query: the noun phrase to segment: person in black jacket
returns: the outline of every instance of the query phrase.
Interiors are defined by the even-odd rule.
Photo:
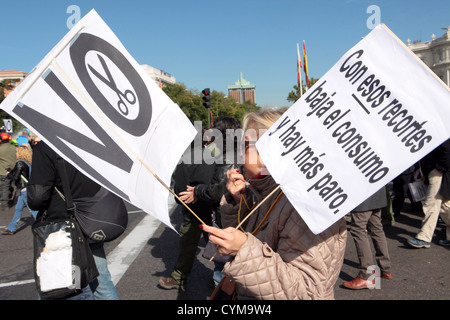
[[[226,188],[227,178],[226,174],[228,170],[235,169],[243,170],[243,154],[239,154],[238,144],[241,142],[242,128],[239,120],[231,117],[224,116],[216,118],[213,124],[213,129],[215,130],[214,139],[208,146],[209,150],[213,150],[213,154],[216,160],[215,168],[213,176],[210,182],[187,186],[186,191],[180,192],[180,198],[187,203],[194,203],[199,200],[201,200],[213,205],[214,213],[213,219],[216,225],[220,228],[222,227],[220,209],[220,200],[227,190]],[[214,261],[214,270],[213,279],[215,287],[219,283],[223,276],[222,271],[224,263]],[[222,140],[216,142],[216,138]]]
[[[447,226],[447,240],[439,240],[439,244],[447,246],[450,245],[450,200],[450,195],[445,191],[450,189],[450,180],[448,177],[450,170],[450,139],[448,139],[426,156],[420,162],[422,171],[426,179],[428,186],[426,198],[422,202],[424,217],[422,221],[422,226],[420,231],[413,239],[409,239],[407,243],[416,248],[430,248],[432,238],[440,215]]]
[[[183,216],[183,220],[180,229],[179,251],[176,263],[170,277],[161,277],[158,285],[164,289],[180,289],[184,292],[187,288],[187,281],[192,269],[198,245],[201,235],[201,231],[198,227],[200,221],[182,204],[181,209]],[[194,186],[198,184],[209,183],[214,172],[215,166],[213,159],[205,160],[204,156],[208,156],[208,151],[205,152],[205,147],[194,147],[193,143],[185,152],[180,162],[175,169],[174,178],[175,182],[174,191],[177,194],[185,190],[188,185]],[[189,203],[188,206],[204,223],[211,224],[212,204],[205,201],[200,200],[193,203]],[[180,200],[176,199],[176,202],[180,204]],[[205,239],[208,235],[204,233]]]
[[[28,208],[35,220],[38,212],[29,208],[27,201],[27,187],[31,169],[32,157],[32,153],[30,149],[26,146],[17,146],[16,149],[16,153],[17,161],[13,169],[9,169],[6,173],[6,178],[12,180],[16,187],[16,189],[19,194],[15,208],[15,214],[12,220],[8,226],[2,234],[12,235],[16,232],[16,228],[21,218],[23,211],[24,207],[28,207]]]
[[[39,211],[36,220],[53,220],[61,218],[67,218],[66,204],[62,197],[55,189],[56,187],[60,192],[64,190],[58,170],[58,161],[59,155],[44,142],[40,141],[33,147],[33,168],[29,184],[27,188],[29,207]],[[90,244],[91,249],[99,274],[98,278],[89,284],[90,290],[86,287],[81,295],[87,296],[87,299],[106,300],[115,300],[119,299],[108,269],[104,249],[103,242]],[[93,199],[100,192],[102,187],[87,177],[68,162],[65,162],[66,171],[73,200],[78,207],[87,199]],[[103,206],[97,202],[91,204],[97,210],[101,210],[108,205]],[[123,200],[120,200],[116,206],[122,210]]]
[[[216,218],[219,225],[221,224],[219,212],[220,206],[220,201],[226,190],[226,171],[233,169],[242,169],[243,160],[238,161],[239,154],[238,145],[238,139],[237,135],[241,126],[239,120],[229,117],[219,117],[214,122],[214,129],[218,130],[222,138],[221,142],[222,146],[217,148],[218,143],[214,140],[208,147],[215,151],[214,155],[217,160],[213,177],[210,183],[204,184],[199,184],[195,186],[188,186],[187,191],[181,193],[183,199],[188,203],[195,202],[198,198],[214,204],[215,210],[218,213]]]
[[[408,188],[408,184],[415,181],[414,174],[419,168],[419,163],[416,163],[407,169],[398,176],[393,180],[393,186],[394,198],[392,202],[393,211],[394,213],[394,217],[398,217],[401,213],[406,197],[408,197],[412,206],[413,206],[414,202],[412,198]]]

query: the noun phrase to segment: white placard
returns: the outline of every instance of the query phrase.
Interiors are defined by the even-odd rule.
[[[427,67],[384,25],[380,25],[350,50],[271,127],[259,140],[256,146],[267,168],[295,208],[316,235],[323,231],[432,150],[450,137],[449,126],[445,123],[450,116],[450,89]]]

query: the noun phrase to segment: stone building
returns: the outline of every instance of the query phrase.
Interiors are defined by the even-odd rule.
[[[145,64],[141,66],[148,75],[161,87],[165,84],[174,84],[176,83],[176,79],[170,74],[162,70],[158,69],[155,68]]]
[[[445,34],[438,38],[433,34],[430,41],[425,42],[415,41],[412,43],[408,38],[407,43],[408,47],[437,75],[447,86],[450,86],[450,27],[442,29],[447,30]]]
[[[14,80],[9,83],[12,87],[13,88],[17,86],[25,77],[27,73],[21,71],[11,70],[0,71],[0,82],[4,81],[5,80]],[[4,92],[5,98],[12,90],[5,89]]]

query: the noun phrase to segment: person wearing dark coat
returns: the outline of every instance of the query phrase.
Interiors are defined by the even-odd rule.
[[[196,185],[188,185],[186,191],[180,193],[181,198],[187,203],[193,203],[199,200],[206,202],[213,206],[213,218],[214,222],[218,227],[222,227],[220,208],[220,201],[226,190],[227,177],[226,174],[228,170],[235,169],[243,169],[241,156],[238,146],[238,137],[236,136],[241,128],[241,124],[239,120],[235,118],[223,116],[214,120],[213,128],[219,132],[222,137],[222,142],[214,140],[208,147],[211,151],[216,161],[214,173],[210,182]],[[222,270],[225,263],[214,261],[214,271],[213,275],[214,287],[218,284],[223,277]]]
[[[41,141],[34,145],[32,162],[33,168],[27,190],[27,196],[28,204],[31,209],[39,211],[35,222],[42,220],[55,220],[61,218],[67,218],[67,207],[65,201],[56,189],[62,192],[63,188],[60,174],[58,168],[58,159],[61,157],[44,142]],[[128,217],[123,200],[104,189],[98,184],[86,176],[68,162],[65,161],[65,166],[69,183],[70,190],[75,204],[79,210],[98,210],[98,212],[109,212],[111,215],[111,210],[125,210],[125,220],[128,221]],[[84,289],[83,293],[67,299],[119,300],[119,298],[108,268],[103,242],[89,244],[99,273],[99,276],[86,287]],[[98,194],[104,194],[108,195],[107,197],[97,198]],[[115,205],[111,209],[111,202]]]
[[[439,241],[439,244],[447,246],[450,245],[450,191],[450,139],[448,139],[421,160],[421,166],[423,173],[426,178],[426,182],[428,185],[426,198],[422,202],[424,217],[422,221],[422,226],[418,234],[412,239],[408,240],[408,243],[415,248],[430,248],[432,238],[440,215],[446,226],[446,239]]]
[[[391,262],[388,250],[387,243],[381,220],[381,209],[387,205],[387,200],[385,186],[378,191],[358,206],[351,211],[351,221],[350,232],[354,241],[359,260],[359,272],[357,277],[350,281],[344,282],[344,287],[351,289],[357,289],[374,288],[377,280],[373,278],[374,275],[378,277],[381,275],[382,278],[391,279],[393,276],[391,272]],[[373,260],[373,256],[369,240],[369,236],[372,240],[375,249],[376,265]],[[377,272],[377,265],[381,272]]]
[[[415,181],[414,173],[419,169],[419,163],[416,163],[407,169],[398,176],[393,180],[393,186],[394,198],[392,202],[393,211],[395,218],[399,216],[403,207],[406,197],[408,197],[412,206],[413,206],[414,202],[408,187],[408,184]]]

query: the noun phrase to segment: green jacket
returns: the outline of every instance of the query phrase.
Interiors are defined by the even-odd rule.
[[[5,176],[8,169],[10,170],[14,167],[17,160],[16,155],[16,147],[11,144],[8,142],[4,142],[0,143],[0,175]]]

